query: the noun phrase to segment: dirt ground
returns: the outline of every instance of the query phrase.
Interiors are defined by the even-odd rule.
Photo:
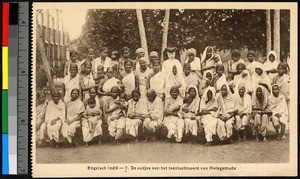
[[[86,148],[81,146],[68,148],[52,148],[48,147],[42,148],[37,148],[37,163],[155,163],[234,163],[285,163],[289,162],[289,140],[277,140],[273,139],[267,142],[257,142],[254,140],[249,140],[228,145],[222,145],[206,146],[201,143],[194,144],[180,143],[182,144],[172,143],[166,140],[162,140],[145,143],[140,142],[138,143],[133,142],[118,144],[105,143],[100,145],[92,145]]]

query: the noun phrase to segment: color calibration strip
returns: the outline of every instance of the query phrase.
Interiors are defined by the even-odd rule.
[[[18,85],[17,81],[18,77],[18,45],[19,41],[18,36],[18,3],[13,3],[3,2],[2,5],[2,174],[7,175],[12,175],[17,174],[17,154],[18,142],[17,137],[18,133],[17,112],[17,93]]]
[[[2,5],[2,173],[5,174],[9,174],[9,156],[8,151],[9,153],[8,140],[8,48],[9,20],[9,3],[5,1]]]

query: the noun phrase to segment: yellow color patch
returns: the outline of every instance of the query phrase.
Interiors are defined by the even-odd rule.
[[[2,47],[2,89],[6,89],[7,91],[8,87],[8,47]]]

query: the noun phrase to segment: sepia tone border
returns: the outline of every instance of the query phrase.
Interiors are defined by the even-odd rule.
[[[65,3],[33,3],[32,32],[32,58],[33,62],[32,71],[32,89],[33,93],[32,104],[32,124],[31,128],[32,140],[31,142],[32,146],[32,173],[33,177],[105,177],[154,176],[297,176],[297,160],[298,156],[297,151],[297,98],[298,100],[297,91],[298,53],[297,49],[298,30],[297,21],[297,3],[270,3],[260,2],[226,3],[222,2],[212,3],[186,3],[161,3],[124,2],[112,3],[78,3]],[[35,125],[35,117],[36,111],[35,107],[36,99],[35,100],[36,92],[36,43],[36,9],[56,9],[64,7],[75,8],[82,7],[94,9],[234,9],[285,9],[290,10],[290,50],[291,48],[290,57],[291,60],[290,65],[290,74],[291,78],[290,85],[290,119],[290,137],[289,141],[290,145],[289,159],[289,163],[268,164],[266,163],[250,163],[246,164],[232,163],[169,163],[164,164],[158,163],[126,163],[116,163],[66,164],[44,164],[36,163],[36,153],[35,132],[32,132]],[[169,167],[194,167],[194,170],[170,170]],[[102,166],[111,167],[118,166],[117,170],[100,170]],[[131,167],[139,167],[143,170],[131,170]],[[156,167],[161,168],[158,170],[146,170],[149,168]],[[99,170],[89,170],[90,167],[99,167]],[[167,167],[166,170],[162,170],[163,167]],[[221,167],[228,167],[226,169]]]

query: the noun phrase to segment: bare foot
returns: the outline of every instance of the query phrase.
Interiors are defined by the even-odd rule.
[[[267,142],[268,141],[265,136],[263,139],[263,142]]]
[[[88,147],[89,146],[87,142],[86,142],[84,146],[84,147]]]
[[[286,136],[284,134],[281,138],[281,140],[285,140],[286,138]]]

